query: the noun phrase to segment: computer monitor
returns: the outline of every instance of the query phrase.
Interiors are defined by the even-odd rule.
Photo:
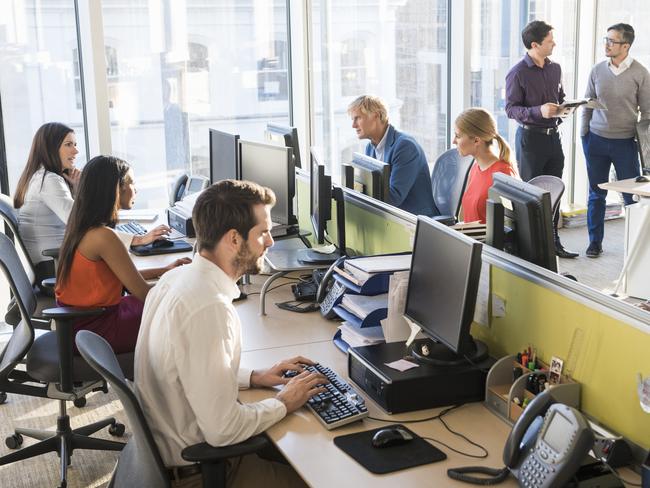
[[[316,149],[312,148],[310,152],[311,165],[310,180],[310,217],[312,224],[315,239],[318,244],[323,244],[325,240],[326,223],[331,219],[331,207],[332,191],[331,176],[325,175],[325,166],[320,164]]]
[[[486,210],[487,216],[486,220],[487,226],[486,244],[502,250],[557,273],[557,264],[553,236],[553,226],[550,193],[538,187],[501,173],[495,173],[493,177],[493,186],[489,189]]]
[[[439,365],[455,365],[479,361],[487,357],[487,348],[483,343],[473,340],[470,334],[470,327],[473,320],[481,269],[482,244],[428,217],[418,216],[405,309],[405,319],[418,326],[430,340],[418,341],[413,345],[412,353],[417,359]]]
[[[221,180],[228,179],[239,179],[240,171],[239,135],[229,133],[214,129],[209,129],[210,172],[210,183],[213,184]]]
[[[298,257],[300,261],[307,263],[320,264],[332,263],[345,254],[345,219],[343,191],[340,187],[332,187],[331,176],[325,174],[325,167],[321,162],[317,149],[312,147],[310,151],[311,168],[310,175],[310,215],[315,239],[318,244],[324,244],[327,227],[327,222],[332,218],[331,211],[332,199],[336,201],[337,217],[337,249],[330,253],[322,253],[316,250],[310,249],[301,250]]]
[[[293,212],[293,199],[295,195],[295,170],[293,164],[292,149],[269,144],[240,140],[241,162],[241,179],[253,181],[259,184],[272,189],[276,197],[276,203],[271,212],[272,221],[277,224],[288,225],[296,224],[297,220]]]
[[[352,160],[350,164],[353,170],[353,177],[350,182],[350,172],[346,171],[343,172],[346,179],[344,185],[359,192],[385,202],[390,203],[390,164],[360,153],[354,152]]]
[[[638,147],[641,163],[642,174],[650,175],[650,120],[645,119],[636,124],[636,128]]]
[[[295,127],[284,126],[270,123],[268,123],[266,129],[265,136],[268,141],[273,143],[277,143],[293,149],[294,165],[297,168],[302,168],[301,163],[300,150],[298,138],[298,133]]]

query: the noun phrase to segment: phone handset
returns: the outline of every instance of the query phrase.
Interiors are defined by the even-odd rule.
[[[320,283],[319,286],[316,297],[316,301],[320,304],[321,314],[327,319],[331,319],[336,318],[336,314],[333,310],[334,305],[338,304],[338,299],[345,293],[346,289],[344,285],[334,280],[333,276],[335,268],[339,267],[345,259],[344,255],[335,261],[329,268]]]

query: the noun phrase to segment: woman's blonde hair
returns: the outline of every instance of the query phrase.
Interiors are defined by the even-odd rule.
[[[508,144],[497,132],[495,119],[487,110],[480,108],[469,108],[459,114],[455,121],[456,126],[458,131],[471,137],[476,137],[480,139],[488,145],[490,145],[496,140],[499,150],[499,159],[507,163],[514,169],[514,162],[512,159],[512,152]]]

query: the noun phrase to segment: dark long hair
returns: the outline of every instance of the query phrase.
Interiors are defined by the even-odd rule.
[[[74,132],[71,128],[61,123],[55,122],[51,122],[43,125],[39,128],[34,136],[28,159],[25,167],[18,182],[14,198],[14,207],[18,208],[22,207],[27,189],[33,175],[42,167],[47,171],[60,175],[62,174],[63,166],[59,154],[59,150],[65,138],[69,133]]]
[[[59,283],[64,284],[69,277],[75,252],[80,242],[88,231],[94,228],[103,226],[114,227],[117,221],[117,214],[119,206],[119,190],[130,167],[127,162],[112,156],[96,156],[84,168],[78,187],[74,203],[68,221],[64,238],[60,252],[57,276]]]

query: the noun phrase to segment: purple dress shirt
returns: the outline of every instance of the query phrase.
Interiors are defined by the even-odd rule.
[[[543,68],[538,67],[529,55],[525,54],[522,60],[512,67],[506,77],[506,105],[505,110],[509,118],[513,119],[522,124],[544,128],[555,127],[563,121],[558,117],[546,119],[542,117],[540,106],[546,103],[563,103],[565,99],[561,78],[561,69],[560,65],[546,58]]]

